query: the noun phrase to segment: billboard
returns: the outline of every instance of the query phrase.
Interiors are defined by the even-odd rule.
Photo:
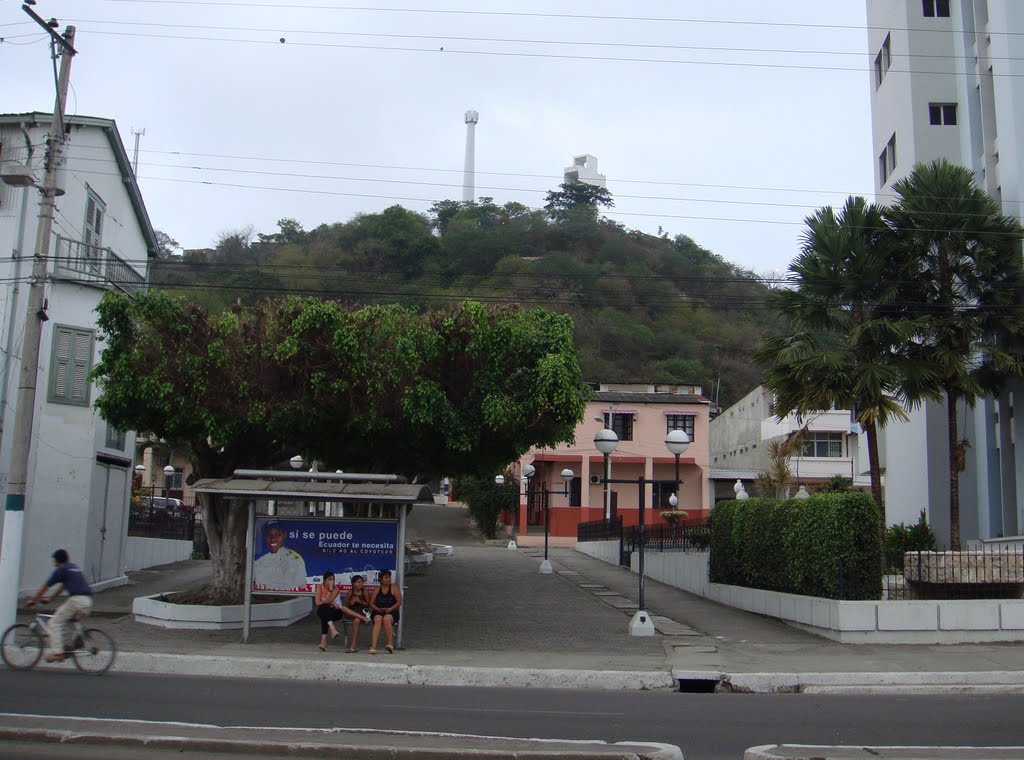
[[[395,570],[398,556],[398,540],[399,522],[390,520],[363,520],[340,518],[297,518],[258,516],[255,523],[253,578],[253,591],[267,593],[312,594],[316,585],[321,582],[323,573],[329,570],[335,572],[337,585],[346,590],[351,586],[351,577],[357,574],[363,576],[367,585],[377,586],[379,571],[385,569]]]

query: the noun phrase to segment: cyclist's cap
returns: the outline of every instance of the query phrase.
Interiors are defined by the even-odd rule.
[[[67,551],[63,549],[58,549],[53,553],[52,558],[59,563],[66,563],[69,559],[69,555]]]

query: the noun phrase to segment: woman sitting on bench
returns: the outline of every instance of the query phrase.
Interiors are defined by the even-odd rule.
[[[354,575],[351,580],[352,586],[342,608],[343,613],[352,618],[352,634],[346,651],[351,654],[357,651],[359,628],[361,623],[369,624],[371,620],[370,615],[370,600],[364,585],[364,578],[359,575]]]
[[[319,646],[320,650],[326,652],[327,648],[327,636],[329,631],[332,639],[339,635],[333,623],[344,618],[344,613],[337,601],[342,590],[336,585],[335,574],[331,571],[326,571],[323,575],[321,584],[317,586],[315,596],[316,611],[321,624],[321,640]]]
[[[401,591],[392,584],[392,571],[383,569],[379,574],[379,580],[380,584],[371,597],[370,604],[374,626],[372,632],[370,654],[377,654],[377,648],[382,625],[385,631],[386,641],[386,649],[389,654],[394,653],[394,627],[399,621],[399,609],[402,603]]]

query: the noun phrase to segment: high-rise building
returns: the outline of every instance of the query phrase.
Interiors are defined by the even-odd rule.
[[[867,0],[873,149],[877,201],[890,204],[892,183],[910,173],[915,165],[942,158],[973,169],[978,184],[1001,203],[1006,214],[1024,218],[1024,4],[1016,0]],[[1024,442],[1019,450],[1014,442],[1024,440],[1024,413],[1014,414],[1014,399],[1024,399],[1024,383],[1009,386],[998,398],[987,398],[961,411],[961,428],[969,443],[967,468],[960,475],[961,539],[1014,536],[1024,532]],[[890,424],[883,433],[888,522],[913,522],[924,508],[941,542],[949,543],[948,454],[944,405],[931,404],[911,413],[910,422]]]

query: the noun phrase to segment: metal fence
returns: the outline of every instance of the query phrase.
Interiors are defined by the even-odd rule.
[[[582,542],[591,541],[621,540],[623,528],[623,517],[619,516],[615,518],[579,523],[577,527],[577,540]]]
[[[982,546],[961,551],[912,551],[897,555],[886,555],[883,559],[883,586],[885,599],[949,600],[958,599],[1024,599],[1024,547],[1011,545],[999,546]]]
[[[645,548],[652,551],[704,551],[710,547],[710,526],[706,520],[698,518],[691,518],[671,524],[645,525]],[[639,548],[639,526],[631,526],[622,530],[622,553],[626,556]]]
[[[128,536],[193,541],[196,530],[196,519],[194,514],[189,512],[173,513],[166,509],[132,509],[129,516]]]

